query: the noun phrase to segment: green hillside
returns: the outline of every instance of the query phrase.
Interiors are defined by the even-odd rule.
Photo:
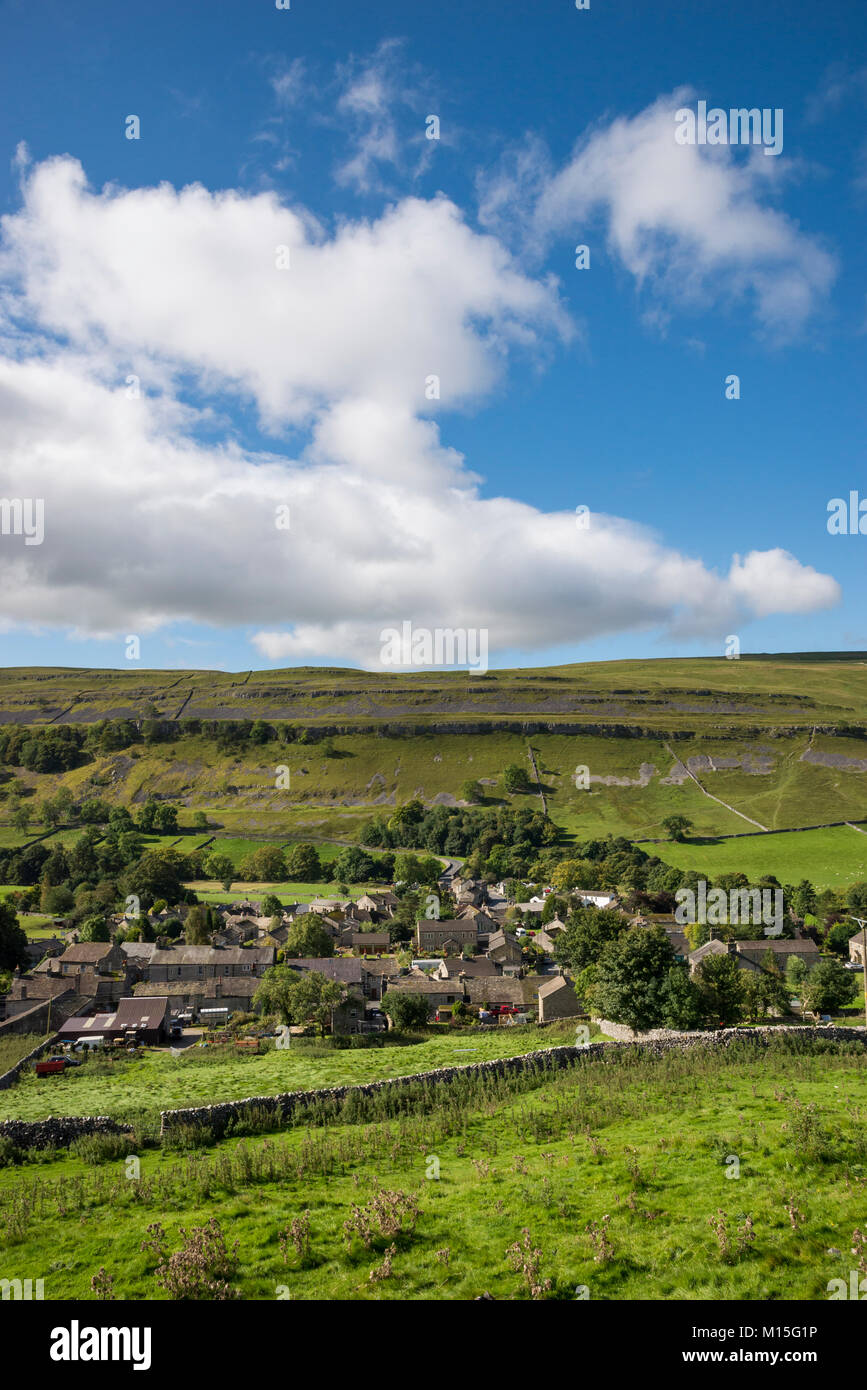
[[[68,726],[71,738],[106,720],[127,720],[136,737],[107,751],[92,748],[67,772],[40,772],[6,765],[31,808],[65,784],[78,799],[96,795],[110,804],[139,805],[153,795],[182,807],[181,826],[192,830],[194,812],[207,812],[210,834],[230,841],[356,841],[366,820],[415,797],[429,805],[459,806],[464,781],[480,781],[487,805],[543,806],[567,837],[585,839],[614,834],[642,840],[664,838],[663,820],[674,811],[686,815],[701,839],[867,818],[867,653],[607,662],[472,676],[464,672],[388,674],[316,668],[237,673],[8,668],[0,673],[0,724],[24,731]],[[855,831],[827,841],[829,862],[815,880],[833,882],[861,867]],[[526,767],[535,790],[512,797],[502,791],[501,774],[509,763]],[[38,825],[20,834],[0,801],[0,844],[9,848],[43,832]],[[217,736],[232,720],[248,730],[253,720],[264,721],[261,739],[234,744]],[[732,843],[730,854],[762,855],[761,840]]]

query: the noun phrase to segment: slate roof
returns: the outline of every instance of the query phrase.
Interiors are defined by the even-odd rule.
[[[331,980],[347,984],[362,984],[365,963],[357,958],[338,957],[340,958],[287,958],[285,964],[295,970],[320,973]]]
[[[215,948],[211,946],[198,945],[194,946],[185,945],[155,951],[150,960],[151,967],[161,966],[198,965],[212,964],[217,965],[251,965],[255,963],[268,965],[273,964],[276,950],[272,947],[235,947]]]
[[[77,964],[94,964],[100,961],[113,949],[111,942],[80,942],[68,947],[59,958],[62,962]]]

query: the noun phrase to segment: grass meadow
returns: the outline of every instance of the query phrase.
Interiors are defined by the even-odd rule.
[[[497,1300],[649,1300],[826,1300],[830,1279],[848,1280],[854,1229],[863,1225],[867,1200],[867,1058],[863,1050],[823,1042],[804,1049],[782,1040],[761,1053],[742,1044],[724,1052],[669,1053],[656,1058],[623,1050],[601,1062],[587,1057],[566,1071],[426,1088],[402,1101],[378,1097],[272,1134],[254,1133],[210,1144],[201,1134],[186,1151],[137,1146],[138,1166],[92,1149],[0,1170],[1,1276],[44,1279],[46,1300],[94,1298],[90,1278],[104,1267],[115,1298],[140,1300],[166,1297],[155,1276],[156,1256],[142,1247],[150,1222],[161,1221],[170,1250],[181,1247],[180,1231],[216,1218],[237,1253],[228,1282],[246,1300],[471,1300],[487,1291]],[[389,1206],[399,1209],[396,1222],[376,1214]],[[296,1221],[297,1246],[287,1229]]]
[[[750,879],[773,873],[781,883],[796,883],[807,877],[819,888],[839,888],[867,878],[867,835],[847,826],[826,829],[751,836],[728,840],[702,840],[698,838],[682,843],[643,844],[642,848],[677,867],[706,873],[710,878],[725,872],[743,871]]]
[[[81,1067],[41,1079],[28,1069],[14,1087],[0,1093],[0,1119],[40,1119],[52,1115],[106,1115],[126,1121],[163,1110],[289,1091],[353,1084],[522,1053],[574,1041],[574,1023],[542,1028],[532,1025],[424,1036],[409,1044],[354,1050],[335,1050],[303,1041],[285,1050],[272,1049],[260,1056],[239,1054],[223,1048],[187,1048],[176,1058],[167,1050],[150,1049],[140,1060],[88,1058]]]

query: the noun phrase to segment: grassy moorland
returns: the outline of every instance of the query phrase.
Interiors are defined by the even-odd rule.
[[[44,1277],[47,1300],[92,1298],[90,1279],[102,1266],[120,1300],[166,1297],[155,1277],[156,1256],[141,1247],[151,1222],[161,1221],[170,1251],[183,1244],[179,1231],[216,1219],[238,1255],[225,1276],[244,1299],[468,1300],[488,1291],[497,1299],[546,1298],[560,1300],[826,1300],[830,1279],[849,1279],[853,1230],[863,1223],[867,1177],[867,1058],[863,1050],[825,1043],[805,1050],[780,1042],[763,1054],[742,1046],[722,1054],[702,1051],[654,1058],[621,1051],[603,1063],[587,1058],[566,1072],[422,1089],[403,1113],[388,1113],[386,1097],[271,1135],[234,1136],[212,1145],[200,1134],[186,1153],[138,1146],[139,1169],[118,1149],[101,1165],[99,1148],[0,1170],[0,1242],[4,1277]],[[508,1251],[527,1238],[531,1278],[515,1268]],[[397,1229],[375,1213],[390,1204],[386,1193],[399,1193]],[[298,1227],[298,1247],[284,1234],[294,1221],[309,1222],[309,1241]],[[369,1214],[368,1246],[358,1236]]]
[[[563,833],[583,839],[612,834],[638,838],[660,837],[666,815],[685,813],[703,838],[736,833],[753,820],[771,830],[864,818],[867,813],[867,660],[862,653],[597,663],[469,676],[463,672],[373,673],[316,668],[234,673],[8,669],[0,672],[0,724],[90,724],[109,717],[175,723],[184,735],[93,755],[63,774],[15,770],[26,801],[36,804],[63,784],[79,799],[96,794],[112,804],[137,805],[153,794],[181,805],[183,826],[197,810],[207,813],[211,835],[239,859],[252,842],[357,840],[365,821],[376,812],[418,796],[427,804],[455,805],[467,777],[480,781],[488,804],[539,804],[541,796]],[[192,720],[258,719],[293,726],[295,740],[226,748]],[[539,772],[538,790],[508,798],[498,782],[508,763],[530,766],[531,752]],[[20,843],[11,825],[0,824],[0,846]],[[575,789],[577,767],[588,768],[590,788]],[[279,766],[290,768],[290,786],[276,787]],[[320,739],[326,729],[333,736],[333,749]]]
[[[735,662],[721,657],[581,663],[557,667],[492,671],[483,675],[441,671],[377,674],[350,669],[296,668],[244,673],[53,668],[6,668],[0,675],[0,705],[6,722],[92,722],[104,718],[179,718],[257,718],[347,723],[387,719],[458,719],[470,714],[486,720],[531,714],[553,722],[564,719],[683,726],[684,717],[713,727],[719,723],[807,725],[867,718],[867,655],[843,652],[746,656]]]

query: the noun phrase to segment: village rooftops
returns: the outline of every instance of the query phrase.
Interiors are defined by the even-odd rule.
[[[73,964],[97,964],[112,952],[112,942],[78,942],[68,947],[59,958],[62,963]]]
[[[227,965],[271,965],[276,957],[274,947],[217,947],[200,945],[190,946],[184,945],[155,951],[151,957],[150,962],[151,967],[166,966],[218,964]]]
[[[339,958],[286,958],[285,964],[291,968],[299,971],[320,973],[330,980],[348,984],[362,984],[365,962],[357,958],[343,957]]]

